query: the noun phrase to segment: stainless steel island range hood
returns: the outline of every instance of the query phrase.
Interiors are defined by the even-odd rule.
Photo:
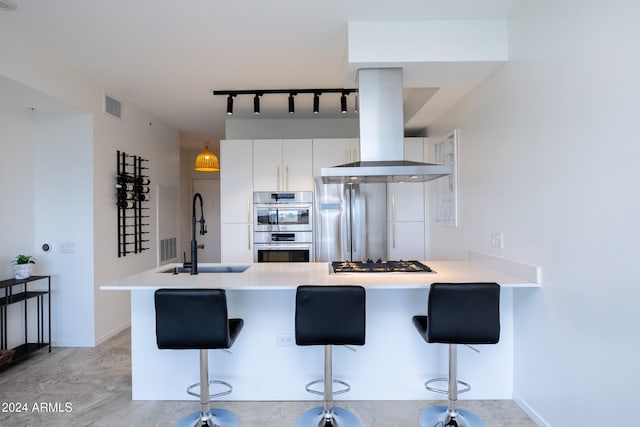
[[[381,69],[360,69],[358,73],[360,148],[360,161],[321,169],[322,183],[416,182],[429,181],[452,173],[452,166],[414,162],[404,160],[404,128],[402,68],[383,68]]]

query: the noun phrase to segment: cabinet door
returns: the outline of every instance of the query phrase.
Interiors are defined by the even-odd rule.
[[[388,209],[387,216],[388,220],[393,222],[402,221],[424,221],[424,196],[423,183],[390,183],[388,186]]]
[[[388,258],[394,260],[424,260],[424,221],[408,221],[406,222],[389,222]]]
[[[423,162],[424,152],[424,145],[423,138],[404,138],[404,159],[417,162]]]
[[[282,140],[253,140],[253,187],[254,191],[280,191],[284,189],[282,185],[283,180],[282,153]]]
[[[358,139],[340,138],[342,139],[313,139],[313,177],[320,176],[322,167],[330,167],[352,162],[358,160]]]
[[[251,223],[252,172],[253,165],[252,158],[252,142],[249,140],[222,140],[220,150],[221,154],[220,189],[221,223]]]
[[[393,222],[398,221],[424,221],[424,211],[425,207],[424,200],[424,183],[390,183],[388,186],[388,220]],[[419,162],[423,162],[423,142],[422,138],[405,138],[405,160],[409,160]]]
[[[283,167],[282,182],[282,188],[287,191],[313,191],[312,168],[312,140],[284,140],[282,143],[282,163]]]
[[[227,224],[223,223],[221,226],[221,263],[253,263],[252,237],[252,228],[250,223],[242,224]]]

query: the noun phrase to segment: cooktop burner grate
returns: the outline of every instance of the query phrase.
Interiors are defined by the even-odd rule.
[[[332,272],[337,273],[379,273],[400,272],[404,273],[415,272],[434,272],[430,267],[418,261],[413,260],[411,261],[383,261],[379,260],[376,262],[370,260],[365,261],[335,261],[331,263]]]

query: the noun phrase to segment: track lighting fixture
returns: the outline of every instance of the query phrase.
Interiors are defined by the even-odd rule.
[[[212,91],[214,95],[223,95],[227,96],[227,115],[233,115],[233,106],[234,102],[233,98],[239,95],[253,95],[253,99],[254,107],[253,111],[255,115],[261,114],[260,107],[260,97],[266,94],[288,94],[288,110],[290,114],[295,113],[295,101],[294,96],[302,93],[307,94],[313,94],[313,113],[318,115],[319,109],[320,95],[327,93],[335,93],[340,94],[340,110],[342,114],[348,113],[347,102],[347,96],[353,93],[356,93],[354,113],[358,113],[358,108],[357,89],[347,88],[327,88],[323,89],[269,89]]]
[[[292,115],[295,111],[294,98],[294,94],[292,93],[290,93],[288,99],[288,112]]]
[[[229,95],[227,99],[227,115],[233,115],[233,97],[236,95]]]

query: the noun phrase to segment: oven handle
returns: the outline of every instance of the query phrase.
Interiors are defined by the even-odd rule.
[[[266,209],[295,208],[303,208],[312,209],[313,206],[312,203],[262,203],[260,204],[254,204],[254,209]]]
[[[293,245],[284,243],[282,244],[267,244],[255,243],[254,246],[257,249],[282,249],[286,250],[293,249],[306,249],[310,250],[312,246],[311,242],[310,244],[297,244]]]

